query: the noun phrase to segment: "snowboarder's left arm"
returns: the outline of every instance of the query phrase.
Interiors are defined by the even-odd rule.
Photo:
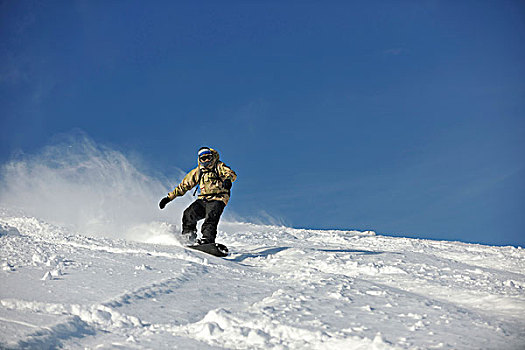
[[[223,180],[229,180],[232,182],[236,180],[237,176],[235,172],[229,167],[225,164],[221,162],[218,165],[218,171],[220,176]]]
[[[232,182],[236,180],[237,176],[235,172],[229,167],[223,163],[221,161],[218,166],[218,171],[221,178],[223,182],[223,188],[229,191],[230,190],[232,186]]]

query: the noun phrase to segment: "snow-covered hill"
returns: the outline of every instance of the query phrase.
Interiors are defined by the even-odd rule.
[[[501,247],[378,236],[372,232],[304,230],[239,223],[221,223],[219,239],[231,248],[231,255],[223,259],[188,250],[178,245],[170,234],[178,229],[167,223],[153,222],[143,229],[159,233],[148,236],[157,244],[77,234],[70,229],[0,209],[0,348],[64,348],[300,349],[525,349],[525,252],[521,248]]]
[[[83,134],[74,134],[34,155],[23,155],[1,166],[0,176],[0,348],[71,348],[288,349],[525,349],[525,254],[523,249],[378,236],[371,232],[319,231],[235,223],[228,208],[219,228],[218,240],[228,245],[232,253],[225,260],[182,248],[175,238],[183,209],[194,199],[189,195],[179,198],[162,211],[157,208],[158,200],[184,176],[183,170],[168,179],[139,170],[123,153],[95,143]]]

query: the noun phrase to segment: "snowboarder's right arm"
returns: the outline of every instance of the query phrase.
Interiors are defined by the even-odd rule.
[[[169,199],[172,200],[176,198],[177,197],[183,196],[186,192],[190,190],[196,186],[198,181],[198,168],[195,168],[186,175],[181,182],[173,191],[168,194]]]
[[[171,201],[177,197],[182,196],[189,190],[196,186],[198,181],[198,168],[195,168],[186,175],[181,182],[176,188],[160,201],[159,206],[161,210]]]

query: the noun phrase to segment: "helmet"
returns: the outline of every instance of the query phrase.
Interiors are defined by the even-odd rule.
[[[198,152],[198,159],[199,163],[205,167],[208,167],[211,163],[213,159],[213,154],[210,148],[208,147],[201,147]]]

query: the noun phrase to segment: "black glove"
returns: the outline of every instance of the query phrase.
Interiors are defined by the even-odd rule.
[[[232,186],[232,181],[230,179],[226,179],[225,181],[224,179],[223,186],[226,190],[230,190]]]
[[[159,204],[160,209],[164,209],[164,208],[166,205],[167,204],[171,201],[169,197],[166,197],[162,198]]]

